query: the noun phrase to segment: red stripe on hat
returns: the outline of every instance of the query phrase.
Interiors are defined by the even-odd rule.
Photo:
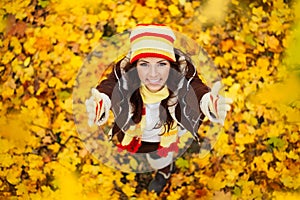
[[[142,53],[137,55],[131,59],[130,63],[134,63],[133,62],[140,59],[141,58],[152,57],[156,57],[161,58],[171,61],[175,62],[174,61],[176,60],[174,60],[168,56],[162,54],[154,53],[146,52],[148,53]]]
[[[156,37],[163,38],[173,43],[174,42],[174,38],[170,36],[163,34],[157,33],[146,32],[133,36],[130,40],[130,42],[132,42],[137,39],[145,36],[152,36]]]

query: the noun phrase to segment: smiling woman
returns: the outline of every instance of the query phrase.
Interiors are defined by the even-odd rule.
[[[164,59],[153,57],[146,57],[148,58],[143,58],[138,60],[137,65],[137,69],[138,75],[141,81],[146,87],[146,88],[152,92],[156,92],[162,89],[166,82],[168,78],[170,69],[170,65],[169,61]]]
[[[85,101],[89,117],[89,125],[103,125],[108,119],[109,109],[113,111],[115,119],[113,127],[109,133],[110,138],[115,140],[120,151],[127,151],[133,154],[145,154],[146,162],[157,172],[148,189],[160,193],[166,185],[174,169],[173,163],[178,153],[181,138],[191,135],[199,142],[198,129],[206,115],[211,121],[223,124],[229,107],[230,100],[223,97],[218,94],[221,85],[217,82],[210,92],[210,88],[205,85],[199,77],[191,58],[178,49],[174,47],[175,35],[169,27],[162,25],[155,25],[141,24],[131,31],[130,38],[130,51],[127,55],[114,65],[114,68],[108,78],[100,82],[97,87],[92,89],[92,96]]]

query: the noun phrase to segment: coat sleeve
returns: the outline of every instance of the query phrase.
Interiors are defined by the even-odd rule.
[[[121,76],[121,74],[120,66],[117,62],[117,64],[113,66],[112,72],[107,76],[107,78],[100,82],[96,87],[98,91],[107,95],[111,101],[111,110],[112,110],[115,117],[115,120],[112,136],[114,135],[122,129],[118,127],[123,127],[126,122],[128,118],[129,112],[129,108],[126,97],[125,99],[124,97],[124,93],[120,91],[120,87],[121,83],[120,83],[119,79]]]
[[[191,80],[189,81],[191,82],[186,84],[188,84],[188,90],[186,98],[191,101],[187,101],[190,106],[197,110],[199,108],[200,110],[200,100],[202,99],[203,95],[210,91],[210,88],[206,85],[203,82],[199,77],[198,72],[197,72],[195,67],[190,63],[188,63],[188,70],[186,76],[187,81]]]
[[[96,87],[96,89],[100,92],[105,94],[111,99],[113,92],[117,85],[118,80],[117,76],[120,77],[120,71],[119,67],[116,66],[118,65],[114,65],[112,71],[107,77],[107,78],[100,82]]]
[[[210,88],[206,85],[203,82],[200,78],[195,68],[192,64],[188,62],[188,68],[186,76],[185,75],[186,80],[183,88],[179,91],[178,96],[179,104],[176,106],[175,111],[176,119],[188,130],[194,134],[195,138],[198,138],[198,130],[205,116],[202,112],[200,108],[200,101],[203,95],[210,91]]]
[[[200,103],[200,101],[202,98],[202,96],[208,92],[210,92],[210,88],[206,85],[203,82],[199,77],[198,73],[196,72],[195,76],[192,78],[191,83],[191,87],[193,90],[196,96],[198,101],[196,102]]]

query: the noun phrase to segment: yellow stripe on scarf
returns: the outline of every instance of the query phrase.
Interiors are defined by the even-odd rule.
[[[141,92],[142,99],[145,104],[151,104],[161,102],[161,101],[169,96],[169,92],[167,86],[165,86],[160,90],[156,92],[152,92],[148,90],[144,84],[143,83],[140,89],[140,94]]]

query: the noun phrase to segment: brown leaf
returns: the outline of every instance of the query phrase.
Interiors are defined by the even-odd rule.
[[[204,189],[196,189],[195,191],[195,195],[197,198],[206,196],[207,195],[207,191],[204,187]]]
[[[137,3],[141,4],[143,6],[147,5],[146,4],[146,0],[138,0]]]
[[[27,26],[25,22],[16,20],[15,16],[11,15],[9,15],[7,19],[6,33],[9,35],[13,36],[22,37],[25,35],[25,31],[27,27]]]

